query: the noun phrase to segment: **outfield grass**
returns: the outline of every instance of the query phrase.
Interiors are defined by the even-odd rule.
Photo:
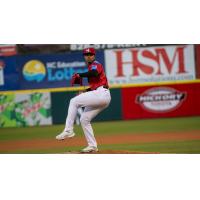
[[[184,141],[162,142],[137,144],[128,144],[122,145],[124,144],[114,145],[102,145],[99,147],[103,149],[114,150],[119,150],[117,149],[123,150],[127,150],[135,152],[143,152],[162,153],[181,153],[185,154],[194,153],[200,153],[200,140],[194,141]]]
[[[108,134],[106,133],[113,134],[119,134],[123,132],[126,133],[136,134],[141,133],[159,133],[173,131],[171,132],[189,131],[196,130],[200,130],[200,117],[191,117],[187,118],[175,118],[155,119],[137,120],[112,122],[96,123],[94,127],[100,135],[101,134]]]
[[[200,130],[200,117],[186,117],[184,118],[176,118],[139,120],[123,121],[103,122],[99,122],[93,123],[93,127],[97,136],[104,135],[116,135],[124,133],[133,134],[143,134],[158,133],[163,134],[167,132],[176,132],[181,134],[181,131],[189,131]],[[153,143],[129,144],[105,145],[99,145],[99,149],[121,150],[125,150],[143,152],[149,152],[172,153],[200,153],[200,140],[190,141],[170,141]],[[36,139],[49,139],[56,138],[54,137],[64,129],[64,125],[51,125],[53,126],[48,126],[16,128],[0,128],[0,141],[16,141]],[[13,153],[57,153],[69,151],[74,151],[79,150],[83,147],[76,146],[74,147],[56,148],[52,149],[22,150],[18,150]],[[80,135],[83,136],[82,130],[80,126],[75,126],[75,131],[78,136]],[[11,151],[2,151],[1,153],[8,153]]]
[[[160,133],[172,131],[173,132],[189,131],[196,130],[200,130],[200,117],[191,117],[187,118],[175,118],[143,120],[120,121],[104,122],[100,122],[92,123],[92,125],[96,135],[112,135],[124,133],[138,134],[139,133]],[[53,125],[51,126],[30,127],[14,128],[0,128],[0,140],[20,140],[42,138],[50,138],[54,137],[64,129],[64,125]],[[82,135],[82,130],[80,126],[75,126],[75,131],[77,135]]]
[[[16,150],[13,152],[9,150],[7,151],[0,151],[1,154],[11,154],[9,153],[14,154],[57,154],[67,152],[79,152],[83,147],[81,146],[69,147],[65,146],[67,147],[56,148],[44,149],[40,149],[34,150],[36,149],[29,150],[23,149],[25,150]]]
[[[199,140],[197,141],[190,141],[170,142],[164,142],[136,144],[127,144],[107,145],[99,145],[99,150],[119,150],[128,150],[131,152],[141,153],[142,152],[169,154],[175,154],[173,153],[180,154],[199,154],[200,152],[200,142]],[[66,147],[50,149],[46,149],[28,150],[18,150],[11,153],[18,154],[20,153],[25,154],[45,154],[47,153],[54,154],[66,152],[74,152],[78,151],[83,148],[81,146],[71,147],[67,147],[66,145]],[[3,151],[0,153],[10,153],[10,151]]]

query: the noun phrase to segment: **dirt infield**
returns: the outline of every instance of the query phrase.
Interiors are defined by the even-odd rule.
[[[156,142],[177,141],[181,141],[200,140],[200,131],[193,131],[189,132],[168,132],[160,134],[161,133],[131,134],[123,134],[123,133],[115,135],[110,136],[110,135],[97,136],[96,138],[98,142],[99,145],[103,144],[107,145],[120,144],[132,144],[147,143]],[[11,151],[24,150],[51,149],[55,148],[66,147],[85,146],[86,142],[84,136],[78,137],[79,136],[73,138],[64,140],[65,141],[58,141],[53,138],[51,139],[35,139],[31,140],[9,141],[0,141],[0,151],[4,152],[7,151],[7,152]],[[146,153],[144,152],[135,152],[125,151],[103,150],[98,153],[108,153],[112,154],[117,153],[126,153],[124,154],[131,153]],[[78,153],[76,152],[68,152],[71,153]],[[155,152],[150,152],[153,153],[157,153]]]
[[[91,154],[159,154],[159,152],[144,152],[136,151],[120,150],[99,150],[101,151],[90,153]],[[79,151],[68,151],[70,152],[65,152],[65,154],[84,154],[86,153],[82,153]]]

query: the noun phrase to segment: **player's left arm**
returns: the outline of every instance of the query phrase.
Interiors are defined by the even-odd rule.
[[[98,77],[99,75],[98,71],[94,69],[93,69],[89,71],[84,73],[79,73],[79,75],[81,78],[85,77],[89,78],[94,77]],[[84,91],[87,92],[91,91],[91,88],[88,88]]]
[[[98,71],[93,69],[94,70],[87,71],[89,72],[82,73],[78,73],[80,77],[89,77],[87,78],[94,77],[98,77],[99,75]]]
[[[92,69],[87,72],[83,73],[79,73],[80,77],[88,77],[86,78],[94,77],[98,77],[100,75],[101,71],[101,67],[98,65],[94,65],[90,68]]]

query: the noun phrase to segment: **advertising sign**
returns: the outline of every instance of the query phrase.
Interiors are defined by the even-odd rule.
[[[200,44],[196,44],[195,46],[196,60],[196,75],[197,79],[200,79]]]
[[[0,95],[0,127],[17,127],[26,126],[43,125],[47,125],[52,124],[51,109],[51,104],[50,93],[34,93],[30,94],[18,94]]]
[[[20,73],[20,89],[29,89],[50,88],[65,87],[69,87],[71,78],[74,73],[81,73],[87,71],[87,66],[86,66],[82,52],[76,52],[72,54],[69,53],[65,54],[36,55],[32,56],[22,56],[18,58],[18,65]],[[104,65],[103,52],[98,52],[97,56],[97,60]],[[84,86],[87,82],[85,79]]]
[[[142,47],[149,46],[146,44],[70,44],[70,50],[73,51],[83,50],[85,48],[92,47],[96,49],[96,50],[99,49],[110,49],[123,48],[127,48]]]
[[[17,48],[15,44],[0,44],[0,56],[12,56],[17,54]]]
[[[110,83],[113,84],[126,84],[133,83],[156,82],[168,81],[185,80],[192,80],[196,78],[195,71],[195,64],[194,45],[178,45],[174,46],[149,47],[141,48],[121,49],[109,50],[105,50],[105,62],[107,75]]]
[[[4,70],[5,64],[3,60],[0,60],[0,86],[4,85]]]
[[[81,51],[85,48],[92,47],[96,49],[96,50],[101,49],[120,49],[131,48],[144,47],[161,46],[170,45],[168,44],[70,44],[70,50],[73,51]]]
[[[145,92],[136,96],[136,103],[140,105],[143,109],[151,112],[160,113],[165,113],[169,112],[178,108],[186,98],[186,92],[181,92],[173,88],[169,87],[156,87],[145,91]]]
[[[11,56],[9,57],[0,57],[0,91],[12,90],[16,90],[19,89],[19,78],[17,66],[17,56]]]
[[[197,84],[186,84],[178,85],[178,84],[162,86],[146,86],[142,87],[122,88],[122,95],[123,119],[130,119],[151,118],[170,117],[187,116],[200,115],[200,109],[199,105],[200,99],[200,95],[199,91],[200,85],[199,83]]]

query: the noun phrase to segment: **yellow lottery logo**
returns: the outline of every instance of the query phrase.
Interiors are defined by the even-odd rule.
[[[28,81],[35,81],[39,82],[43,80],[46,74],[46,70],[45,66],[41,61],[37,60],[30,60],[32,61],[28,61],[24,66],[23,71],[24,78]]]

